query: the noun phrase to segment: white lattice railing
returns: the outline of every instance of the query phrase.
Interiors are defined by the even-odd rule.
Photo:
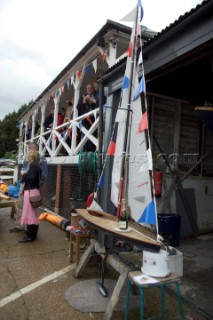
[[[39,153],[51,158],[60,157],[71,157],[74,159],[83,148],[84,145],[90,140],[98,149],[98,138],[94,136],[94,133],[98,127],[99,121],[99,108],[96,109],[74,119],[61,125],[36,136],[30,140],[26,140],[19,144],[19,162],[22,162],[26,155],[27,149],[27,144],[31,141],[36,141],[39,145]],[[93,114],[95,120],[88,130],[82,125],[82,121]],[[48,162],[52,162],[51,160]]]

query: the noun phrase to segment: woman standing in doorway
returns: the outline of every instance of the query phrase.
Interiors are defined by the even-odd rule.
[[[22,178],[22,182],[24,182],[24,190],[23,188],[24,196],[24,200],[22,213],[20,223],[23,225],[27,225],[27,235],[21,240],[19,240],[19,243],[26,243],[37,239],[37,235],[39,223],[38,214],[38,208],[32,207],[30,200],[30,196],[36,196],[40,194],[39,188],[40,184],[41,170],[39,163],[40,159],[39,151],[29,151],[28,156],[29,170],[23,174]]]

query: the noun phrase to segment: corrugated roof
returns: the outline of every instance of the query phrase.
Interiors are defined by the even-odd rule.
[[[179,24],[183,22],[183,21],[187,19],[193,14],[197,11],[201,9],[200,8],[205,6],[207,4],[213,0],[205,0],[200,4],[199,4],[194,8],[193,8],[189,11],[184,14],[179,16],[178,19],[177,19],[169,25],[163,29],[154,36],[147,41],[144,45],[144,47],[150,45],[150,43],[153,43],[157,39],[161,37],[171,29],[175,27]]]

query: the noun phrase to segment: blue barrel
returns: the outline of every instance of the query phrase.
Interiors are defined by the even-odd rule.
[[[178,246],[180,241],[180,232],[181,220],[181,216],[177,214],[167,214],[161,213],[159,214],[158,215],[158,231],[160,235],[161,235],[170,242],[170,245],[174,246]]]

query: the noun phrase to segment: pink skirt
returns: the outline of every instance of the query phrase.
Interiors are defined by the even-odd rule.
[[[29,198],[29,196],[36,196],[40,194],[40,193],[39,189],[34,189],[30,190],[25,190],[24,193],[24,199],[22,213],[20,221],[21,226],[22,225],[29,225],[33,224],[38,225],[39,223],[39,218],[38,220],[39,213],[38,208],[36,208],[32,207]]]

